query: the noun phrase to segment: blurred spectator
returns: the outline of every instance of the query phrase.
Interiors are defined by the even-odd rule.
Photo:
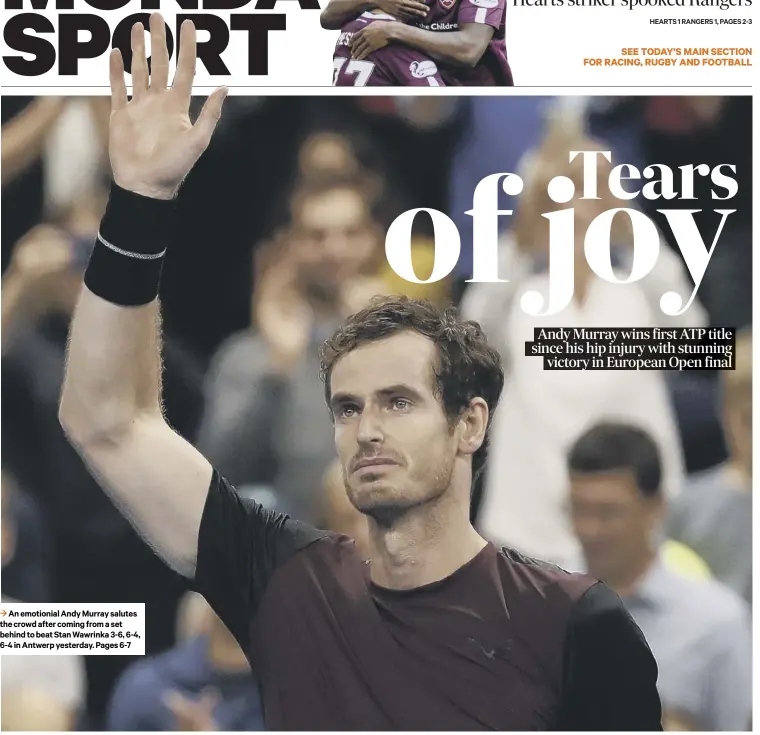
[[[298,173],[300,178],[304,180],[314,177],[335,176],[358,176],[360,172],[359,164],[354,150],[347,137],[337,133],[324,131],[311,134],[300,147],[298,159]]]
[[[533,340],[534,328],[560,328],[700,326],[704,314],[696,301],[681,317],[668,317],[661,312],[659,300],[667,290],[690,294],[690,285],[675,254],[663,248],[652,272],[639,282],[621,286],[604,281],[593,273],[584,254],[584,236],[589,223],[603,211],[617,206],[608,189],[599,187],[600,199],[575,199],[576,238],[574,264],[575,288],[573,300],[557,315],[533,317],[523,312],[519,296],[529,289],[548,294],[548,220],[541,214],[567,207],[552,202],[547,195],[548,182],[558,174],[570,177],[579,193],[583,188],[583,163],[580,156],[568,164],[570,150],[600,150],[600,143],[583,137],[574,119],[558,115],[541,147],[529,155],[523,175],[525,183],[511,236],[504,238],[499,254],[500,276],[509,282],[472,284],[465,293],[461,310],[469,318],[479,321],[504,360],[506,378],[504,396],[494,418],[491,450],[477,524],[486,537],[530,555],[570,567],[579,552],[568,519],[562,510],[567,488],[565,457],[568,446],[583,429],[607,417],[621,417],[648,428],[663,450],[666,494],[675,494],[682,484],[681,450],[663,374],[658,371],[543,371],[541,357],[525,357],[524,342]],[[632,236],[627,218],[616,218],[612,229],[613,265],[621,280],[631,271]],[[608,163],[599,160],[599,182],[607,181]]]
[[[2,699],[0,710],[3,716],[0,726],[3,731],[67,731],[76,729],[77,720],[83,709],[85,694],[85,675],[83,659],[79,656],[59,655],[15,655],[0,657],[0,667]],[[22,540],[26,532],[18,524],[19,490],[4,472],[0,494],[1,499],[3,590],[2,599],[3,603],[18,602],[8,591],[12,586],[6,573],[13,563],[17,563],[34,578],[40,574],[32,558],[32,568],[22,556],[29,543]]]
[[[202,598],[191,592],[191,604],[183,605],[183,612],[193,619],[181,621],[179,628],[191,633],[174,648],[157,656],[140,661],[126,670],[116,687],[109,709],[107,729],[113,731],[256,731],[264,729],[260,697],[246,657],[227,629]]]
[[[447,211],[449,173],[453,153],[459,140],[464,120],[465,100],[460,98],[415,96],[405,97],[379,96],[365,97],[341,98],[340,106],[334,98],[322,98],[315,104],[322,112],[324,129],[341,130],[354,142],[360,160],[366,169],[381,174],[387,183],[386,192],[395,216],[405,210],[418,207],[427,207]],[[419,217],[415,223],[416,231],[426,236],[432,233],[429,218]]]
[[[47,731],[56,732],[77,730],[78,717],[83,708],[85,696],[85,678],[83,661],[78,656],[59,655],[15,655],[3,656],[0,660],[0,671],[2,675],[2,731]]]
[[[72,97],[67,99],[67,104],[55,126],[51,130],[46,142],[44,155],[45,165],[45,200],[47,216],[70,207],[93,191],[101,189],[107,183],[110,166],[108,155],[108,125],[110,118],[111,106],[109,97]]]
[[[620,596],[651,646],[659,667],[658,684],[668,729],[689,723],[688,729],[728,731],[747,730],[750,724],[752,699],[751,674],[751,626],[748,606],[739,596],[718,582],[692,579],[674,573],[658,551],[659,528],[667,508],[661,488],[662,471],[658,449],[646,432],[630,425],[613,423],[596,425],[581,436],[569,450],[570,510],[574,529],[581,543],[587,573],[611,586]]]
[[[37,501],[19,488],[10,474],[4,470],[2,474],[2,522],[3,534],[2,571],[2,594],[20,601],[40,603],[52,601],[52,586],[50,562],[50,541],[48,528]]]
[[[666,376],[666,381],[672,402],[682,444],[686,472],[690,475],[703,472],[724,463],[728,457],[724,433],[721,426],[719,403],[719,387],[714,377],[714,371],[669,371]]]
[[[707,563],[715,576],[751,602],[752,598],[752,497],[751,488],[752,466],[752,336],[748,329],[737,336],[734,371],[724,371],[720,374],[723,410],[723,423],[729,449],[729,460],[719,467],[688,479],[683,491],[672,505],[669,522],[669,535],[693,548]]]
[[[5,97],[2,102],[2,182],[4,186],[37,161],[43,152],[48,135],[66,106],[67,97],[41,97],[37,98],[19,97]]]
[[[302,143],[299,150],[295,185],[308,186],[311,181],[317,187],[329,180],[353,180],[361,184],[366,198],[378,225],[388,225],[395,214],[391,212],[393,205],[389,193],[385,187],[384,173],[372,158],[378,154],[372,145],[361,136],[350,136],[337,132],[324,130],[312,133]],[[284,219],[289,220],[289,211]]]
[[[49,214],[71,204],[78,198],[102,183],[107,166],[107,124],[110,113],[110,100],[104,97],[42,97],[36,98],[4,97],[2,101],[2,177],[4,213],[2,230],[3,248],[3,271],[8,265],[13,245]]]
[[[206,413],[199,440],[200,448],[229,480],[237,485],[268,483],[295,505],[297,516],[308,522],[316,517],[322,474],[335,455],[332,432],[327,431],[329,416],[323,399],[317,348],[347,315],[361,308],[372,295],[383,291],[380,282],[364,273],[378,267],[381,232],[373,220],[365,191],[350,179],[323,182],[313,182],[296,191],[292,206],[292,225],[265,248],[259,247],[251,329],[232,336],[220,349],[209,372]]]
[[[104,193],[97,191],[79,199],[50,222],[34,228],[17,247],[2,282],[2,419],[5,430],[2,448],[3,463],[21,487],[40,503],[51,533],[54,584],[53,599],[60,602],[145,602],[149,611],[146,631],[148,652],[167,647],[172,641],[175,607],[182,588],[180,579],[162,564],[109,499],[65,437],[58,420],[58,403],[63,373],[68,324],[81,287],[83,271],[96,233],[105,200]],[[192,440],[202,407],[201,377],[171,337],[164,344],[166,409],[169,419],[179,432]],[[125,657],[100,656],[87,658],[90,712],[96,719],[103,711],[111,682],[128,661]]]
[[[2,158],[1,162],[3,210],[2,225],[2,270],[6,268],[10,260],[11,246],[42,220],[45,205],[43,153],[48,135],[60,116],[66,104],[66,97],[41,97],[37,98],[5,96],[0,101],[2,113]]]

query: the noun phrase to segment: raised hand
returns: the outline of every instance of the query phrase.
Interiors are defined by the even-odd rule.
[[[308,348],[314,317],[313,311],[302,294],[297,284],[296,266],[289,254],[286,239],[287,235],[282,235],[265,247],[257,249],[256,259],[257,271],[257,282],[254,293],[253,322],[269,349],[271,365],[275,372],[287,375],[294,369]]]
[[[196,63],[196,29],[189,19],[182,24],[180,34],[180,51],[173,85],[168,89],[169,61],[164,20],[160,14],[153,13],[150,19],[152,69],[149,75],[142,24],[134,24],[131,35],[133,96],[128,102],[122,55],[118,49],[114,49],[110,57],[111,111],[109,130],[109,153],[115,182],[123,188],[145,196],[162,199],[172,199],[184,178],[207,147],[221,113],[222,104],[228,90],[224,87],[216,90],[207,100],[196,123],[192,124],[188,114]]]

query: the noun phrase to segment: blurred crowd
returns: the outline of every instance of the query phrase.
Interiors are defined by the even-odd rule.
[[[378,293],[401,293],[459,305],[466,317],[478,320],[505,360],[506,388],[493,424],[489,463],[473,494],[472,519],[485,538],[571,570],[588,572],[615,588],[646,636],[658,662],[665,729],[733,731],[751,727],[752,465],[751,100],[739,97],[551,98],[547,97],[393,98],[230,97],[212,143],[184,184],[178,221],[162,279],[165,411],[171,426],[195,444],[237,488],[265,505],[365,542],[365,521],[346,499],[319,380],[318,346],[342,320]],[[155,557],[98,486],[64,437],[57,420],[67,329],[107,195],[109,176],[107,148],[108,99],[2,97],[2,593],[4,601],[146,603],[146,656],[7,656],[2,658],[2,730],[263,730],[256,685],[240,648],[208,606]],[[619,204],[603,193],[599,200],[576,200],[575,297],[557,317],[530,318],[518,305],[525,289],[548,290],[548,221],[540,215],[558,208],[546,195],[548,180],[561,174],[582,185],[581,162],[568,163],[568,150],[611,149],[614,164],[735,164],[739,191],[694,303],[681,317],[664,316],[658,300],[667,291],[690,294],[692,280],[655,200],[634,200],[661,228],[660,258],[648,277],[623,287],[600,280],[584,260],[582,232],[599,213]],[[539,357],[525,357],[523,344],[537,327],[698,327],[708,325],[738,329],[733,372],[543,371]],[[446,280],[420,286],[403,281],[386,265],[383,233],[398,213],[421,206],[443,210],[457,223],[463,243],[459,265]],[[480,178],[495,172],[518,172],[526,182],[522,193],[499,202],[516,216],[500,218],[499,272],[505,283],[472,284],[472,193]],[[435,246],[429,218],[419,216],[412,237],[413,263],[422,279],[431,273]],[[623,278],[632,268],[632,233],[624,224],[613,228],[612,265]],[[713,210],[709,179],[697,179],[693,200],[668,202],[668,207]],[[703,240],[711,244],[719,217],[708,212],[695,219]]]

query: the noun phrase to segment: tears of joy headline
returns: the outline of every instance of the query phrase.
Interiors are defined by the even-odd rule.
[[[730,202],[738,193],[735,164],[721,164],[711,167],[706,164],[685,165],[675,168],[653,163],[640,171],[631,164],[613,165],[606,182],[599,181],[599,156],[612,163],[610,151],[569,151],[569,161],[582,157],[583,171],[582,192],[576,192],[574,182],[566,176],[556,176],[548,184],[547,195],[558,205],[571,204],[541,215],[548,223],[549,286],[547,295],[531,290],[522,295],[520,302],[524,312],[534,316],[544,316],[560,313],[572,300],[574,289],[574,267],[576,247],[582,245],[589,267],[601,278],[613,284],[630,284],[648,276],[658,261],[661,234],[654,222],[632,204],[637,197],[664,203],[656,211],[663,216],[695,284],[689,297],[670,291],[662,294],[659,307],[668,316],[682,315],[693,302],[728,219],[736,210],[722,207],[721,202]],[[389,265],[401,278],[414,283],[432,283],[447,277],[454,269],[460,256],[461,240],[456,224],[444,213],[435,209],[419,208],[406,211],[394,220],[387,232],[385,247]],[[511,196],[519,196],[524,186],[523,178],[513,173],[494,173],[483,178],[474,189],[472,209],[465,213],[473,218],[473,270],[470,282],[508,283],[509,275],[499,272],[499,218],[513,215],[513,209],[499,209],[499,190]],[[413,222],[420,213],[427,213],[434,227],[435,257],[432,272],[427,279],[420,279],[414,271],[411,243]],[[711,196],[718,208],[710,210],[715,216],[711,243],[706,243],[694,217],[703,209],[667,208],[667,202],[696,200],[695,183],[700,178],[709,179],[711,186]],[[612,225],[616,217],[630,218],[632,264],[630,273],[623,277],[612,265]],[[624,206],[604,211],[592,220],[584,232],[576,232],[576,218],[572,200],[600,199],[601,185]]]

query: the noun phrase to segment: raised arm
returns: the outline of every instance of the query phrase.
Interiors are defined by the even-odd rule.
[[[67,436],[114,501],[166,562],[188,578],[194,574],[199,527],[213,471],[208,462],[165,423],[161,407],[161,338],[157,292],[178,186],[208,145],[220,113],[226,90],[220,89],[210,96],[195,126],[188,117],[196,57],[196,32],[191,22],[182,23],[180,55],[173,87],[167,89],[169,63],[163,18],[155,13],[150,22],[153,73],[149,76],[142,25],[132,27],[133,97],[128,103],[121,54],[114,49],[110,61],[112,101],[108,147],[115,181],[72,324],[59,416]]]

